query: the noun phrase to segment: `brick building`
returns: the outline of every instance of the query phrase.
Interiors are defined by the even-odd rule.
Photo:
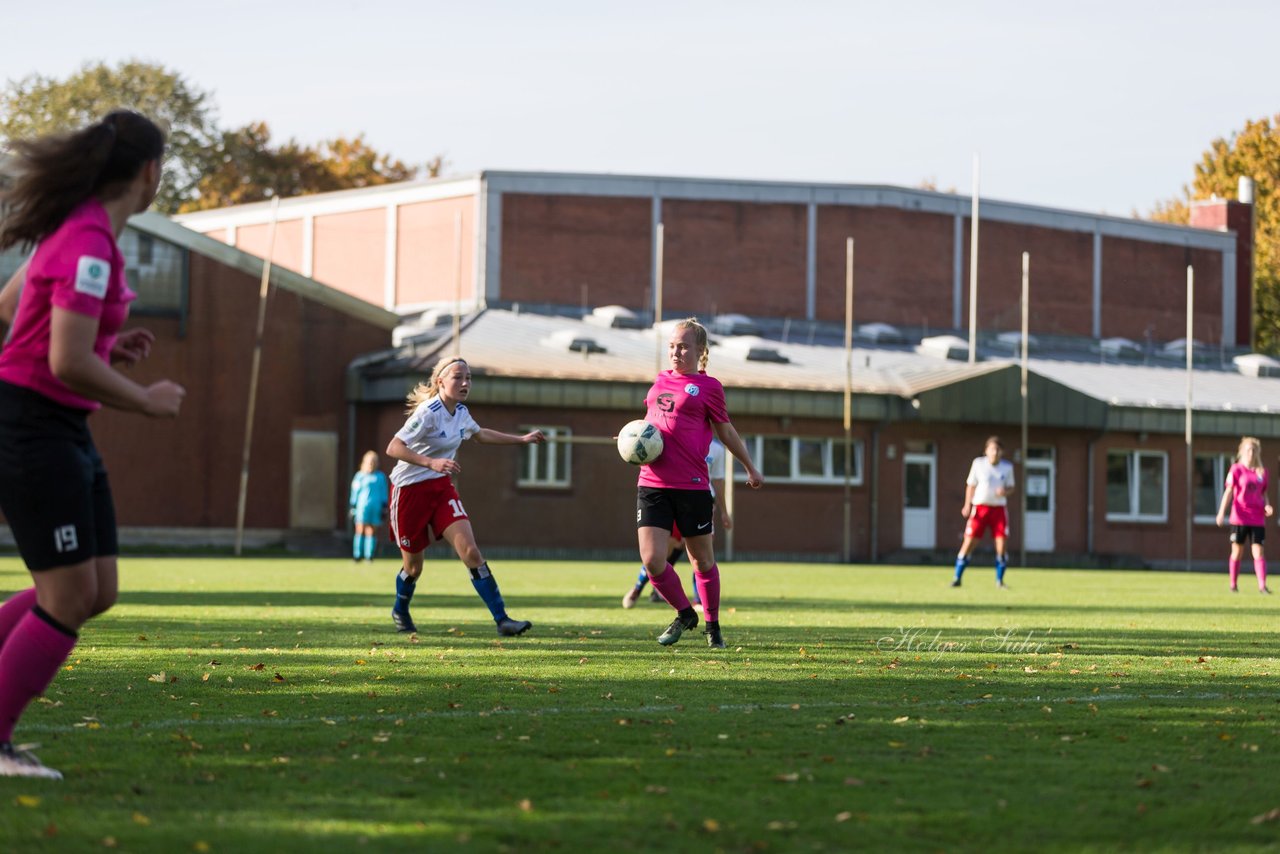
[[[737,314],[805,323],[843,320],[846,237],[856,238],[857,319],[923,330],[959,330],[968,323],[969,197],[894,187],[485,171],[477,175],[331,193],[281,201],[275,262],[402,315],[427,308],[552,304],[584,307],[617,304],[645,313],[654,307],[659,223],[663,226],[664,313]],[[1031,252],[1037,289],[1030,322],[1033,334],[1100,339],[1120,337],[1146,344],[1182,338],[1185,327],[1185,269],[1192,265],[1196,275],[1195,338],[1209,345],[1249,345],[1251,233],[1226,218],[1227,203],[1197,206],[1197,229],[992,200],[983,200],[980,215],[978,326],[986,332],[1017,329],[1021,252]],[[272,209],[265,202],[178,216],[189,227],[248,252],[263,253]]]

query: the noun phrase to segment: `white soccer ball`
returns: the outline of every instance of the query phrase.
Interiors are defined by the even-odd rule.
[[[663,451],[663,440],[660,431],[653,425],[641,420],[635,420],[625,425],[618,434],[617,446],[620,457],[625,461],[634,465],[647,465],[655,461]]]

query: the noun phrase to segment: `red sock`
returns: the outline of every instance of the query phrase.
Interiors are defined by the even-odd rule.
[[[654,588],[665,601],[678,611],[682,611],[692,607],[676,570],[668,562],[663,573],[656,575],[650,574],[650,580]]]
[[[1238,578],[1240,561],[1237,559],[1229,559],[1229,567],[1230,587],[1234,590],[1237,586],[1237,582]]]
[[[1266,588],[1266,562],[1265,557],[1259,557],[1254,559],[1254,570],[1257,578],[1259,589],[1261,590]]]
[[[707,622],[717,622],[720,599],[720,577],[718,565],[714,564],[705,572],[695,572],[695,582],[704,610],[704,616]]]
[[[78,636],[60,627],[56,627],[38,606],[30,611],[18,622],[0,652],[0,742],[11,740],[14,727],[29,702],[44,691],[53,680],[75,646]]]
[[[36,591],[33,586],[14,595],[0,606],[0,647],[3,647],[5,641],[16,625],[31,609],[36,603]]]

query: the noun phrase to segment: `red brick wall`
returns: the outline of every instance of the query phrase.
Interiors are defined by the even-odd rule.
[[[384,275],[386,264],[386,213],[384,208],[314,217],[314,241],[313,278],[379,306],[385,305],[385,292]]]
[[[427,302],[450,301],[455,299],[459,274],[461,279],[461,297],[465,306],[473,305],[476,299],[475,286],[475,196],[401,205],[397,210],[397,304],[409,305]],[[461,216],[461,242],[455,232],[457,216]]]
[[[855,239],[854,293],[855,324],[876,321],[911,326],[948,327],[952,325],[952,266],[954,251],[954,217],[882,208],[819,206],[817,214],[816,255],[816,315],[819,320],[843,322],[845,315],[846,271],[846,238]]]
[[[535,195],[508,193],[502,195],[502,236],[501,299],[508,301],[582,305],[585,291],[588,305],[619,304],[639,309],[648,305],[651,267],[651,203],[649,199]]]
[[[773,317],[805,317],[807,207],[800,205],[671,200],[663,200],[662,212],[665,234],[664,316],[687,314],[737,313]]]
[[[1222,335],[1222,255],[1216,252],[1109,237],[1103,239],[1102,260],[1103,295],[1102,337],[1123,336],[1140,342],[1149,334],[1157,342],[1186,337],[1186,266],[1192,264],[1195,274],[1194,338],[1207,343],[1220,343]]]
[[[1030,303],[1029,328],[1033,333],[1092,336],[1093,274],[1093,235],[992,221],[979,221],[978,324],[982,331],[1008,331],[1021,329],[1022,252],[1030,252]],[[966,218],[963,234],[962,326],[967,326],[969,314],[970,223]],[[1108,296],[1108,280],[1103,278],[1103,298]]]

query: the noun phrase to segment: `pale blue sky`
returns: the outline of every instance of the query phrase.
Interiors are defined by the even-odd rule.
[[[1280,114],[1280,72],[1263,39],[1280,31],[1280,3],[1270,2],[984,2],[723,2],[574,2],[366,2],[230,0],[198,4],[133,0],[109,3],[76,0],[6,9],[0,80],[38,73],[63,78],[87,60],[137,58],[161,62],[213,93],[223,126],[266,119],[277,136],[307,141],[363,131],[374,146],[412,162],[443,152],[450,172],[517,169],[918,185],[926,177],[968,193],[973,153],[981,153],[983,196],[1127,216],[1177,193],[1208,144],[1252,119]]]

